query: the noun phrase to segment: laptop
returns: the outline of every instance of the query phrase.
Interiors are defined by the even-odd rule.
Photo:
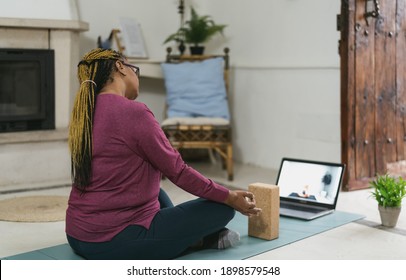
[[[331,213],[335,211],[341,184],[344,172],[345,165],[340,163],[334,163],[288,158],[283,158],[282,160],[277,178],[276,185],[279,186],[280,196],[280,215],[290,217],[306,220],[311,220]]]

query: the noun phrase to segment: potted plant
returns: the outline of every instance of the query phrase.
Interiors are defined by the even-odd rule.
[[[391,227],[395,227],[401,210],[402,199],[406,196],[406,181],[401,177],[396,178],[387,174],[383,175],[378,175],[375,180],[371,181],[370,186],[375,190],[371,193],[378,203],[378,208],[380,213],[381,221],[383,226]]]
[[[192,6],[191,11],[191,19],[185,22],[185,24],[179,28],[177,32],[168,36],[164,43],[164,44],[171,41],[175,41],[181,44],[184,42],[191,45],[190,48],[191,54],[203,54],[205,48],[201,44],[208,41],[211,38],[218,33],[223,34],[223,30],[225,29],[226,25],[216,25],[209,15],[202,16],[198,15]]]

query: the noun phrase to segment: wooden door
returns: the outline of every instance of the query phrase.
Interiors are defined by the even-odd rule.
[[[378,174],[382,174],[388,172],[388,164],[395,164],[403,161],[406,157],[406,24],[406,0],[341,0],[341,14],[338,19],[339,28],[341,35],[339,46],[341,65],[341,118],[342,160],[347,166],[344,182],[344,188],[348,190],[366,188],[371,178]]]

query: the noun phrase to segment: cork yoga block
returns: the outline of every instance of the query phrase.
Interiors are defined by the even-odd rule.
[[[275,185],[271,185],[262,183],[253,183],[249,185],[248,190],[253,193],[255,198],[257,207],[263,209],[259,216],[255,216],[249,217],[248,222],[248,235],[251,236],[267,240],[278,238],[279,234],[279,209],[280,205],[279,194],[279,187]]]

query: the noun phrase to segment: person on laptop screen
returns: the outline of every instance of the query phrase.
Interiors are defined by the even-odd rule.
[[[310,194],[309,193],[308,188],[309,190],[309,186],[307,185],[305,185],[302,192],[298,193],[296,192],[292,192],[292,193],[288,195],[291,197],[305,198],[304,199],[316,200],[316,197],[314,195]]]

